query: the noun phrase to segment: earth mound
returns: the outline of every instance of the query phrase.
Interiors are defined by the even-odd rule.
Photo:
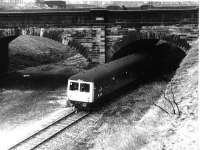
[[[11,42],[9,44],[9,70],[16,70],[23,69],[27,67],[32,67],[51,63],[55,63],[68,58],[77,54],[76,50],[62,44],[56,41],[44,37],[25,35],[21,35]]]

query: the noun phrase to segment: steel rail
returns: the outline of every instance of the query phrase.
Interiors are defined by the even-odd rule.
[[[33,139],[40,134],[44,133],[46,131],[51,127],[58,125],[59,125],[60,122],[67,119],[68,118],[74,115],[76,115],[76,111],[73,111],[71,112],[65,116],[58,119],[54,121],[50,124],[38,131],[34,133],[30,136],[29,137],[24,139],[13,146],[9,148],[9,150],[16,149],[18,147],[19,147],[25,143],[29,141],[31,141],[31,139]],[[79,117],[77,117],[79,118],[73,121],[72,122],[61,129],[55,132],[55,133],[41,141],[31,148],[30,148],[31,150],[36,148],[46,142],[54,137],[66,129],[78,122],[88,115],[90,113],[85,113]]]
[[[60,130],[58,131],[54,134],[48,137],[44,140],[42,141],[32,148],[29,150],[33,150],[43,144],[56,136],[62,132],[66,129],[77,123],[90,114],[88,113],[85,114],[76,120],[71,123],[65,127],[64,127]]]

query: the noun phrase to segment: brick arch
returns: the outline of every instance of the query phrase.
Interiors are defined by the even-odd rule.
[[[17,30],[8,30],[8,31],[4,29],[5,30],[0,30],[0,51],[1,49],[0,58],[0,74],[8,72],[9,68],[9,62],[10,64],[9,57],[9,43],[22,34],[21,33],[21,32]],[[90,61],[92,60],[90,55],[88,49],[86,48],[77,41],[73,40],[68,43],[68,46],[74,49],[79,53],[83,55],[84,57]],[[14,32],[15,31],[17,32]]]
[[[168,73],[174,71],[179,65],[181,61],[185,56],[187,51],[190,47],[186,40],[182,39],[178,36],[163,34],[164,33],[148,32],[144,33],[140,32],[132,32],[127,36],[123,38],[114,45],[110,54],[110,61],[113,60],[117,59],[124,56],[135,53],[140,53],[147,54],[152,60],[152,65],[155,66],[154,70],[149,71],[152,73],[152,72],[157,74],[164,73]]]
[[[90,55],[88,54],[90,54],[88,49],[82,45],[81,46],[81,42],[80,44],[79,42],[75,40],[72,40],[68,42],[68,47],[69,45],[72,49],[73,48],[79,53],[85,57],[88,61],[92,61],[92,59]]]
[[[174,35],[166,34],[162,32],[156,32],[148,31],[144,32],[136,31],[131,31],[133,32],[129,32],[127,36],[125,36],[121,39],[115,42],[113,45],[107,53],[108,62],[109,61],[110,61],[124,56],[135,52],[146,52],[154,50],[152,49],[157,49],[156,47],[165,44],[163,43],[173,46],[177,46],[175,47],[179,48],[185,52],[190,48],[190,46],[186,39],[181,39],[181,37],[177,35]]]

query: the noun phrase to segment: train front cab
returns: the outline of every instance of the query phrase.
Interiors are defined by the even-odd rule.
[[[67,93],[67,100],[68,100],[73,103],[84,103],[82,104],[92,103],[94,98],[94,83],[92,82],[87,82],[80,80],[68,80]]]

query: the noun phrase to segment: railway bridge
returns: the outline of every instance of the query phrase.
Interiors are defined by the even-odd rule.
[[[134,36],[132,36],[134,42],[149,39],[164,39],[173,42],[181,47],[188,47],[187,43],[181,37],[172,35],[165,35],[167,31],[163,34],[161,29],[159,28],[164,26],[168,27],[173,26],[180,27],[184,25],[189,24],[196,26],[198,25],[198,7],[192,8],[161,9],[149,9],[127,10],[86,9],[76,10],[32,10],[4,11],[0,12],[0,34],[1,56],[0,60],[8,59],[8,42],[20,35],[26,34],[47,37],[61,42],[64,44],[77,47],[83,55],[85,54],[92,59],[93,62],[102,63],[111,60],[114,55],[116,46],[119,43],[123,45],[122,39],[130,42],[131,41],[125,38],[130,32],[134,32]],[[6,61],[1,62],[1,68],[5,66]],[[158,26],[158,29],[153,27]],[[151,33],[153,29],[154,33]],[[140,44],[141,46],[146,44]],[[124,46],[118,46],[118,48]]]

